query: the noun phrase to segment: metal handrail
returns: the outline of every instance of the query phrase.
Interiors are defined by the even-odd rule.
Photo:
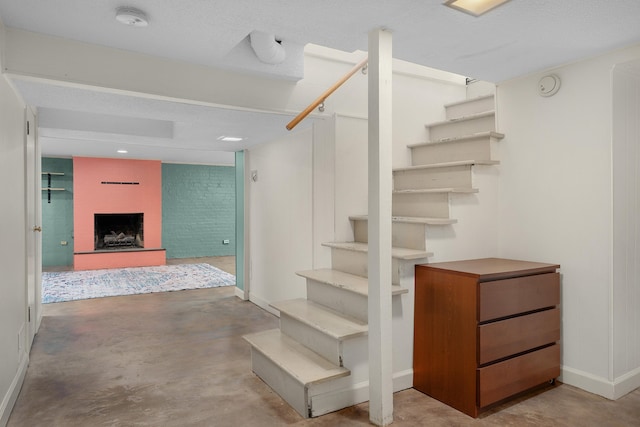
[[[360,69],[362,69],[368,62],[368,57],[360,62],[322,94],[318,98],[286,125],[287,130],[291,130],[317,107],[321,104],[334,92],[352,76]]]

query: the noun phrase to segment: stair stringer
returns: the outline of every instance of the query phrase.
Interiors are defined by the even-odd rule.
[[[310,416],[315,417],[361,403],[369,400],[368,337],[362,337],[343,342],[343,364],[351,371],[351,375],[315,385],[309,387],[308,393]],[[413,328],[414,298],[415,292],[414,285],[415,265],[426,263],[427,258],[414,260],[400,260],[397,266],[397,274],[399,278],[399,285],[408,292],[392,297],[392,337],[393,365],[393,391],[397,392],[413,387]]]

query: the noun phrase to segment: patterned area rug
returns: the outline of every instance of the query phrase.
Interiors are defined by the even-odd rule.
[[[50,303],[104,297],[193,289],[227,286],[235,286],[235,276],[221,270],[208,264],[203,263],[115,269],[90,270],[86,271],[42,272],[42,303]]]

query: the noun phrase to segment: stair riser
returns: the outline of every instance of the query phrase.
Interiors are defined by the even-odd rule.
[[[468,101],[464,103],[460,103],[453,105],[445,106],[446,116],[447,120],[457,119],[463,117],[488,111],[492,111],[495,110],[495,104],[494,97],[486,97]]]
[[[425,238],[426,234],[426,226],[422,224],[392,223],[392,246],[421,250],[426,250],[426,242]],[[354,237],[356,242],[368,243],[368,221],[362,220],[354,220]]]
[[[368,254],[364,252],[357,252],[344,250],[340,249],[332,248],[332,268],[348,273],[365,277],[368,277]],[[392,259],[392,284],[399,284],[399,268],[397,259]]]
[[[488,137],[459,141],[452,140],[446,143],[440,143],[415,147],[411,148],[412,166],[471,160],[482,161],[498,160],[497,153],[497,139]]]
[[[330,308],[335,311],[362,321],[366,323],[368,318],[368,302],[366,296],[345,290],[338,287],[315,281],[307,278],[307,299]]]
[[[252,370],[257,375],[304,418],[309,418],[309,409],[307,389],[298,381],[260,352],[252,348],[251,353]]]
[[[321,331],[297,320],[281,312],[280,321],[280,326],[281,332],[297,341],[306,347],[310,349],[336,365],[342,366],[342,347],[341,342],[332,337],[325,334]]]
[[[417,217],[449,218],[449,197],[448,193],[418,193],[414,194],[393,194],[392,215],[396,216]]]
[[[465,120],[454,121],[435,125],[427,126],[429,133],[429,140],[434,141],[440,140],[446,138],[453,138],[465,135],[469,135],[482,132],[495,131],[495,119],[493,115]]]
[[[472,188],[472,182],[471,166],[466,165],[462,166],[457,166],[438,168],[403,171],[396,171],[393,173],[394,179],[394,190],[417,189],[450,188],[450,187],[463,188]]]
[[[348,407],[369,401],[369,381],[368,380],[355,384],[350,383],[333,391],[311,395],[315,390],[310,390],[311,409],[312,417],[316,417]],[[413,374],[401,375],[397,377],[393,376],[393,393],[412,388],[413,380]],[[419,424],[422,425],[431,425],[429,424]]]
[[[325,414],[349,406],[368,400],[368,393],[364,396],[358,397],[358,386],[364,382],[366,385],[369,377],[368,352],[368,337],[361,337],[346,341],[343,344],[344,361],[353,367],[352,375],[317,384],[310,385],[308,391],[309,400],[311,404],[312,417]]]

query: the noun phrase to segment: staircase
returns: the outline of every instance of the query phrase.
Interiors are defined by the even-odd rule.
[[[323,243],[331,249],[332,268],[296,272],[307,280],[307,298],[276,302],[270,305],[280,312],[280,328],[252,334],[244,337],[251,344],[252,370],[304,418],[318,416],[368,400],[368,381],[367,304],[368,292],[367,269],[367,215],[350,216],[353,225],[354,241]],[[394,392],[413,386],[412,358],[413,348],[414,265],[426,262],[431,253],[426,250],[426,235],[429,227],[449,227],[457,222],[449,216],[449,198],[451,193],[476,193],[472,180],[472,167],[478,164],[491,165],[498,164],[495,154],[496,144],[504,136],[495,132],[494,96],[487,96],[445,106],[447,121],[427,125],[430,142],[410,145],[413,165],[393,171],[394,186],[392,208],[392,302],[393,344],[393,378]]]

